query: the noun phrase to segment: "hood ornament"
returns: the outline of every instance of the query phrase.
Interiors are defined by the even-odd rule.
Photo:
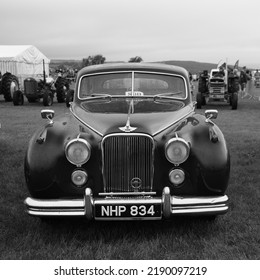
[[[124,127],[119,127],[120,130],[124,132],[127,132],[128,133],[133,131],[137,129],[137,127],[131,127],[130,122],[130,116],[133,112],[134,114],[134,100],[132,99],[129,105],[128,114],[126,124]]]

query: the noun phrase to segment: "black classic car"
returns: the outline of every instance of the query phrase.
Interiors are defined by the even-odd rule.
[[[179,215],[208,215],[213,217],[228,212],[228,198],[225,194],[228,185],[230,169],[230,155],[223,134],[213,120],[219,113],[215,110],[207,110],[204,116],[195,112],[195,106],[190,92],[188,72],[183,68],[161,64],[143,63],[121,63],[119,64],[108,64],[86,67],[78,73],[73,101],[69,113],[55,118],[52,110],[41,110],[42,117],[47,119],[46,125],[38,130],[30,140],[25,159],[25,177],[30,196],[25,201],[27,213],[38,217],[61,216],[84,216],[88,219],[105,220],[166,219]]]

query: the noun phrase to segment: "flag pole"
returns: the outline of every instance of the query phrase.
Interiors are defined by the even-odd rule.
[[[226,58],[226,75],[225,76],[227,89],[228,91],[228,58]]]

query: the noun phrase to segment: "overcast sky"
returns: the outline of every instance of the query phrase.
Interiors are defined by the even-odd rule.
[[[50,59],[81,59],[90,55],[101,54],[106,57],[106,61],[128,61],[130,57],[141,56],[146,62],[169,60],[188,60],[217,63],[221,60],[227,60],[232,65],[239,59],[239,66],[260,67],[260,0],[254,0],[115,0],[0,0],[1,15],[0,20],[0,45],[34,45]]]

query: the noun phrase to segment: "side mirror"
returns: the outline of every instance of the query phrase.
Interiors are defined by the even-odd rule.
[[[49,124],[53,124],[53,118],[55,114],[54,110],[48,109],[45,109],[41,110],[41,116],[44,120],[45,119],[49,120]]]
[[[207,120],[214,119],[216,119],[218,116],[218,111],[216,110],[210,109],[212,110],[206,110],[205,112],[205,116]]]

